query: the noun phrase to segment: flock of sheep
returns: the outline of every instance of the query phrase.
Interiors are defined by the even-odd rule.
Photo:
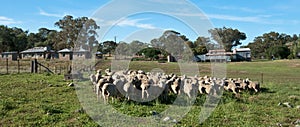
[[[102,75],[102,70],[97,70],[96,74],[91,74],[90,79],[93,84],[94,92],[96,92],[97,98],[98,99],[102,97],[105,103],[107,103],[109,97],[115,98],[124,97],[129,100],[142,101],[150,101],[157,98],[162,101],[166,101],[168,99],[168,95],[172,94],[185,94],[190,98],[194,97],[198,95],[198,93],[203,94],[208,94],[212,95],[217,94],[223,89],[231,92],[238,96],[242,90],[252,90],[258,92],[260,88],[259,83],[248,79],[241,79],[223,78],[223,79],[206,76],[202,77],[196,76],[179,76],[175,74],[170,74],[168,75],[163,73],[145,72],[140,70],[136,71],[131,70],[123,71],[112,72],[110,69],[106,69]]]

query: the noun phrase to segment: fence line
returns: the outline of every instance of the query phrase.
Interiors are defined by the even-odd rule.
[[[95,69],[94,65],[90,65],[80,64],[77,63],[76,66],[72,66],[72,61],[51,60],[38,60],[37,59],[36,64],[34,60],[33,61],[29,60],[19,60],[15,61],[7,60],[0,60],[0,74],[5,74],[24,73],[39,73],[48,72],[58,74],[64,74],[69,73],[72,71],[70,70],[77,71],[90,71],[95,70]]]

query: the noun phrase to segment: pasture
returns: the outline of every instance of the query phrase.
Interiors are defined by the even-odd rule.
[[[242,92],[240,97],[234,97],[234,95],[228,92],[224,92],[219,104],[207,120],[199,125],[199,115],[205,96],[198,96],[195,103],[185,117],[176,124],[176,126],[280,126],[296,126],[295,121],[300,120],[300,109],[294,108],[300,104],[300,60],[279,60],[277,61],[247,62],[227,63],[227,77],[238,78],[249,78],[261,82],[262,91],[258,93],[246,92]],[[19,74],[0,75],[0,126],[98,126],[83,109],[77,97],[75,88],[67,85],[72,81],[65,81],[62,75],[56,75],[45,73],[38,74],[23,73]],[[127,115],[141,117],[152,116],[151,111],[161,112],[167,108],[169,104],[162,104],[154,102],[143,104],[132,102],[124,102],[121,100],[110,104],[118,111]],[[166,63],[148,62],[134,61],[129,64],[130,69],[140,69],[146,71],[150,71],[155,68],[159,68],[168,73],[173,73],[180,74],[178,63]],[[211,67],[210,63],[198,63],[200,76],[211,75]],[[109,67],[109,61],[101,61],[97,67],[104,69]],[[277,104],[288,102],[294,107],[290,108]],[[89,98],[96,101],[96,95]]]

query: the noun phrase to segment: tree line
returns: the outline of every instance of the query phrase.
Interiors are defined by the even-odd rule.
[[[226,27],[220,28],[215,28],[208,31],[211,35],[210,37],[199,36],[196,40],[193,41],[189,39],[184,35],[174,30],[167,30],[159,37],[153,39],[147,43],[136,40],[129,42],[118,42],[111,41],[97,42],[97,30],[101,28],[94,20],[87,17],[81,17],[75,18],[69,15],[67,15],[53,24],[60,29],[58,30],[51,30],[47,28],[40,28],[37,33],[30,33],[19,28],[15,27],[11,28],[4,25],[0,25],[0,52],[13,51],[19,52],[37,46],[49,47],[55,50],[60,50],[64,48],[78,48],[79,46],[89,51],[96,50],[108,54],[117,54],[130,55],[134,54],[141,55],[145,55],[151,58],[158,58],[157,55],[162,54],[166,55],[174,50],[175,55],[185,54],[188,52],[198,55],[207,53],[209,50],[221,48],[229,52],[235,47],[240,46],[241,42],[247,38],[246,33],[240,31],[236,29]],[[240,47],[247,47],[251,48],[252,56],[254,58],[277,58],[281,59],[288,58],[295,58],[300,55],[300,35],[289,35],[272,31],[257,37],[247,45],[244,45]],[[145,50],[138,51],[143,48]],[[190,49],[189,51],[185,49]]]
[[[29,31],[20,29],[16,27],[10,28],[8,26],[0,25],[0,52],[16,51],[19,52],[29,48],[38,47],[36,46],[50,47],[51,49],[58,50],[65,48],[78,48],[78,44],[79,45],[86,49],[91,51],[90,47],[92,47],[99,44],[96,38],[98,36],[96,30],[100,28],[93,19],[91,19],[84,17],[73,18],[73,16],[68,15],[53,24],[60,29],[59,31],[55,30],[51,30],[47,28],[40,28],[37,33],[29,33]]]

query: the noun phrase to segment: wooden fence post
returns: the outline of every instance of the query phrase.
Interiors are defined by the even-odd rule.
[[[8,58],[6,58],[6,69],[8,75]]]
[[[17,63],[18,69],[18,73],[20,73],[20,62],[18,58]]]
[[[34,73],[34,61],[31,61],[31,73]]]
[[[261,84],[263,84],[263,73],[261,71]]]
[[[42,71],[41,68],[42,70],[41,65],[38,65],[39,69],[39,73],[43,72]],[[37,62],[37,64],[38,64],[38,63]]]
[[[37,59],[34,59],[34,72],[37,73],[38,72],[38,68]]]

